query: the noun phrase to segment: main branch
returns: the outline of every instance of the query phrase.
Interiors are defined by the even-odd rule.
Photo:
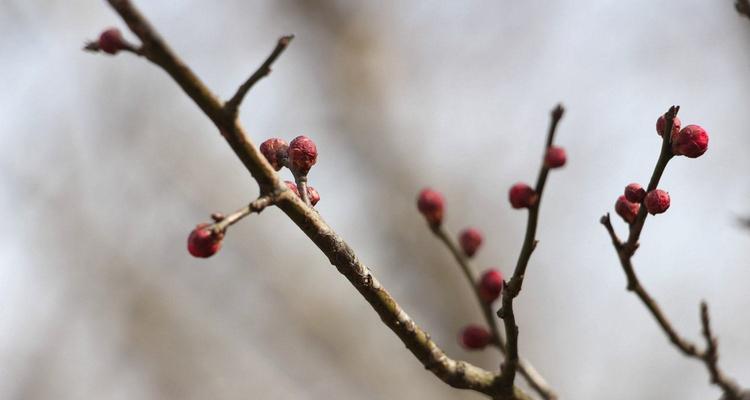
[[[110,4],[123,19],[142,44],[138,53],[165,70],[216,126],[235,153],[259,185],[261,196],[270,195],[276,204],[318,247],[366,300],[389,328],[393,331],[420,362],[441,380],[454,387],[473,390],[495,397],[498,391],[498,375],[463,361],[451,359],[439,348],[426,332],[415,323],[358,258],[349,246],[320,216],[314,209],[308,206],[282,183],[272,167],[248,138],[237,117],[236,107],[249,89],[261,78],[269,73],[271,65],[288,43],[289,37],[281,38],[270,58],[238,90],[234,97],[225,103],[218,99],[176,54],[168,46],[142,14],[127,0],[109,0]],[[514,386],[511,394],[518,399],[529,399],[527,395]]]

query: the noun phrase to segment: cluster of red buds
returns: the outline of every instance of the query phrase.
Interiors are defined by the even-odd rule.
[[[283,167],[289,168],[297,179],[302,178],[306,183],[306,176],[317,160],[317,149],[315,143],[309,138],[305,136],[298,136],[289,144],[278,138],[272,138],[265,141],[260,145],[260,151],[277,172]],[[220,250],[225,233],[226,227],[248,213],[246,209],[243,215],[233,219],[231,223],[221,214],[212,214],[215,224],[203,223],[199,224],[189,235],[187,245],[189,253],[195,257],[206,258],[215,254]],[[319,202],[320,196],[317,190],[311,186],[304,185],[310,204],[314,206]],[[105,47],[111,43],[106,41],[117,37],[117,33],[102,34],[99,45],[104,52],[115,47]],[[301,198],[298,186],[293,182],[285,180],[286,187]],[[106,46],[101,46],[103,41]]]
[[[619,196],[615,204],[615,212],[629,224],[634,223],[642,205],[645,206],[646,211],[653,215],[664,213],[670,206],[670,197],[667,191],[656,188],[647,192],[639,183],[631,183],[625,187],[624,195]],[[672,156],[685,156],[689,158],[697,158],[706,152],[709,138],[706,130],[697,125],[691,125],[681,128],[681,120],[675,116],[673,120],[670,137],[662,140],[669,140]],[[663,137],[667,123],[666,118],[663,114],[657,119],[656,126],[657,134]]]
[[[260,151],[275,170],[278,171],[285,167],[289,168],[296,177],[306,177],[310,170],[317,160],[317,149],[315,144],[308,136],[298,136],[288,144],[283,139],[277,138],[272,138],[265,141],[260,145]],[[320,199],[320,194],[312,187],[307,185],[307,196],[310,200],[313,207]],[[299,196],[301,196],[295,184],[286,180],[287,187]]]
[[[705,153],[708,147],[709,138],[707,132],[701,126],[695,125],[689,125],[681,129],[681,120],[675,116],[673,120],[673,124],[670,139],[672,152],[676,156],[685,156],[689,158],[696,158]],[[663,115],[657,119],[656,126],[657,134],[662,136],[665,129],[666,119]]]

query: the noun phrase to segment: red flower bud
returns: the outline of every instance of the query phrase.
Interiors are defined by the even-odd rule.
[[[312,206],[315,206],[318,202],[320,200],[320,196],[317,190],[313,187],[308,185],[307,188],[308,199],[310,200]]]
[[[624,194],[627,200],[632,203],[641,203],[646,195],[646,191],[640,184],[636,183],[631,183],[625,187]]]
[[[482,244],[483,238],[481,232],[476,229],[472,228],[467,228],[460,233],[459,239],[459,243],[461,248],[467,257],[472,257],[477,251]]]
[[[431,225],[439,226],[442,222],[444,211],[444,200],[442,194],[429,188],[425,188],[419,193],[417,201],[418,210],[420,211]]]
[[[564,149],[565,148],[554,146],[549,147],[545,156],[545,165],[549,168],[558,168],[564,166],[566,162],[566,153]]]
[[[663,114],[657,119],[656,126],[656,130],[658,135],[663,136],[663,132],[665,128],[666,120]],[[681,124],[680,120],[676,115],[673,120],[672,135],[673,138],[680,130]]]
[[[638,213],[640,209],[640,204],[631,202],[627,200],[626,196],[622,195],[618,197],[615,205],[615,209],[616,213],[622,217],[628,224],[632,224],[635,220]]]
[[[282,167],[286,165],[287,161],[288,144],[283,140],[279,138],[272,138],[263,142],[260,146],[260,151],[276,171],[279,171]]]
[[[709,139],[707,132],[701,127],[697,125],[688,125],[672,137],[672,150],[675,155],[683,155],[689,158],[697,158],[706,152]]]
[[[517,183],[512,186],[509,192],[509,199],[511,204],[513,208],[517,209],[524,208],[528,208],[533,206],[537,203],[538,199],[538,195],[536,193],[531,187],[524,183]]]
[[[665,191],[659,189],[655,189],[647,193],[644,201],[647,211],[653,215],[663,213],[669,208],[670,204],[670,199],[669,194]]]
[[[484,327],[476,325],[468,325],[460,332],[459,342],[466,350],[479,350],[485,348],[490,343],[492,338],[490,332]]]
[[[288,158],[291,170],[295,173],[302,176],[307,175],[312,166],[316,163],[317,157],[317,149],[315,143],[309,138],[305,136],[297,136],[289,145],[288,154]]]
[[[124,48],[124,42],[120,31],[116,28],[109,28],[101,33],[97,43],[100,50],[104,51],[106,53],[114,55],[120,50]]]
[[[293,191],[299,198],[300,194],[296,184],[294,182],[288,181],[284,181],[284,182],[291,191]]]
[[[223,234],[215,232],[211,229],[210,224],[203,223],[196,226],[196,228],[189,234],[187,246],[189,253],[195,257],[204,258],[210,257],[219,251],[222,244]]]
[[[482,300],[487,303],[491,303],[499,297],[503,288],[503,277],[499,270],[495,269],[489,269],[482,274],[478,285],[479,295]]]

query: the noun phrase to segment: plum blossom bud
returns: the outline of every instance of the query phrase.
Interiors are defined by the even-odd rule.
[[[666,120],[665,116],[661,115],[657,120],[656,125],[656,130],[658,135],[663,136],[663,131],[665,130]],[[675,115],[673,122],[672,133],[672,137],[677,134],[680,130],[681,124],[681,120]]]
[[[465,255],[469,257],[473,257],[481,245],[483,240],[481,232],[476,229],[472,228],[467,228],[460,233],[459,238],[459,244]]]
[[[631,202],[627,200],[626,196],[622,195],[618,197],[615,205],[615,209],[616,213],[622,217],[628,224],[632,224],[635,220],[638,213],[640,209],[640,204]]]
[[[444,200],[442,194],[429,188],[425,188],[419,193],[417,201],[418,210],[419,210],[430,224],[434,226],[439,226],[442,222],[444,211]]]
[[[476,325],[468,325],[460,332],[459,342],[466,350],[479,350],[485,348],[491,341],[491,334],[486,328]]]
[[[125,47],[124,41],[120,31],[116,28],[109,28],[101,33],[99,38],[97,42],[99,49],[106,53],[114,55]]]
[[[646,195],[646,191],[640,184],[636,183],[631,183],[625,187],[624,194],[627,200],[632,203],[641,203]]]
[[[697,125],[688,125],[677,133],[672,139],[672,150],[675,155],[683,155],[689,158],[697,158],[706,152],[709,139],[707,132],[701,127]]]
[[[302,176],[306,175],[317,160],[317,149],[315,143],[309,138],[305,136],[297,136],[289,145],[288,152],[289,168],[296,174]]]
[[[222,245],[223,233],[216,232],[212,229],[210,224],[203,223],[196,226],[196,228],[189,234],[187,246],[189,253],[195,257],[202,258],[210,257],[219,251]]]
[[[320,200],[320,196],[317,190],[313,187],[308,185],[307,188],[308,199],[309,199],[312,206],[315,206],[318,202]]]
[[[279,171],[282,167],[286,165],[287,161],[288,144],[283,140],[279,138],[272,138],[263,142],[260,146],[260,151],[276,171]]]
[[[479,294],[482,300],[487,303],[491,303],[499,297],[502,291],[503,285],[503,277],[499,270],[493,268],[484,272],[480,278],[478,286]]]
[[[511,204],[513,208],[517,209],[524,208],[528,208],[533,206],[537,203],[538,199],[538,195],[536,193],[531,187],[524,183],[517,183],[512,186],[509,192],[509,199]]]
[[[647,193],[645,198],[644,203],[648,212],[653,215],[663,213],[669,208],[670,204],[670,198],[669,194],[665,191],[659,189],[655,189]]]
[[[549,147],[545,156],[545,165],[549,168],[558,168],[564,166],[566,162],[566,153],[564,149],[565,148],[554,146]]]

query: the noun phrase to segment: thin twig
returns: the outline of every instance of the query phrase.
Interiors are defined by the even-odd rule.
[[[742,390],[733,380],[725,376],[718,366],[718,340],[713,336],[710,321],[710,317],[707,302],[701,301],[700,310],[702,330],[702,334],[706,342],[706,348],[703,354],[703,360],[709,372],[711,378],[711,382],[721,387],[724,392],[727,399],[740,399],[742,395]]]
[[[252,213],[259,213],[265,209],[268,206],[273,204],[273,199],[269,196],[265,195],[260,197],[246,206],[223,218],[214,224],[213,229],[218,232],[225,232],[227,228],[233,225]]]
[[[143,55],[141,49],[121,38],[121,45],[118,50],[120,50],[129,52],[139,56]],[[98,41],[87,41],[82,50],[93,52],[98,52],[102,51],[100,48]]]
[[[371,306],[381,319],[401,340],[417,359],[429,370],[444,382],[456,388],[469,389],[492,396],[498,395],[498,375],[466,362],[451,359],[437,346],[428,333],[417,325],[382,286],[367,267],[361,263],[351,248],[320,216],[314,209],[308,206],[288,189],[265,158],[247,137],[244,129],[218,98],[169,47],[140,12],[127,0],[107,0],[141,41],[143,56],[164,69],[217,127],[225,139],[259,185],[261,195],[273,194],[278,207],[289,217],[328,258],[341,274],[345,276]],[[515,386],[512,395],[518,399],[529,399],[528,395]]]
[[[470,286],[477,300],[489,329],[492,336],[492,345],[499,349],[503,355],[507,354],[505,341],[500,333],[498,325],[498,319],[491,307],[491,305],[483,300],[479,293],[478,280],[470,261],[441,226],[430,225],[432,231],[435,235],[449,250],[455,259]],[[545,380],[527,360],[520,358],[518,368],[522,375],[530,386],[545,400],[554,400],[558,397]]]
[[[278,41],[276,46],[272,52],[261,66],[241,85],[231,99],[226,102],[224,106],[225,110],[229,115],[236,116],[238,112],[238,109],[245,96],[254,85],[256,83],[271,72],[271,66],[275,61],[283,52],[288,46],[291,41],[294,37],[294,35],[288,35],[280,38]]]
[[[311,202],[309,198],[308,191],[308,180],[306,175],[302,175],[294,174],[295,181],[302,200],[305,204],[311,207]]]
[[[608,213],[600,219],[600,223],[605,227],[611,238],[627,280],[627,290],[634,292],[655,319],[670,341],[676,348],[686,356],[700,360],[705,364],[712,378],[712,382],[721,388],[724,393],[724,400],[740,400],[741,390],[734,381],[724,375],[718,367],[718,352],[716,348],[716,341],[711,334],[707,305],[703,302],[701,306],[701,318],[704,336],[707,342],[706,350],[701,350],[696,344],[680,335],[656,302],[642,285],[636,273],[632,263],[632,257],[639,246],[638,241],[648,214],[645,206],[641,206],[634,222],[630,225],[628,239],[623,243],[617,236]],[[674,156],[671,149],[671,134],[664,134],[660,153],[649,183],[647,191],[655,190],[668,163]],[[672,132],[673,121],[679,110],[679,106],[672,106],[664,116],[666,121],[663,132],[667,133]]]
[[[519,362],[518,345],[518,327],[516,323],[513,307],[513,301],[520,293],[530,257],[537,244],[536,233],[540,206],[549,168],[546,164],[542,162],[536,184],[535,191],[538,198],[529,208],[525,238],[512,277],[506,285],[502,295],[502,306],[497,314],[503,321],[505,327],[507,355],[501,369],[502,390],[507,394],[512,388]],[[545,152],[552,146],[557,126],[564,113],[563,105],[559,105],[551,111],[551,119],[546,141]]]

